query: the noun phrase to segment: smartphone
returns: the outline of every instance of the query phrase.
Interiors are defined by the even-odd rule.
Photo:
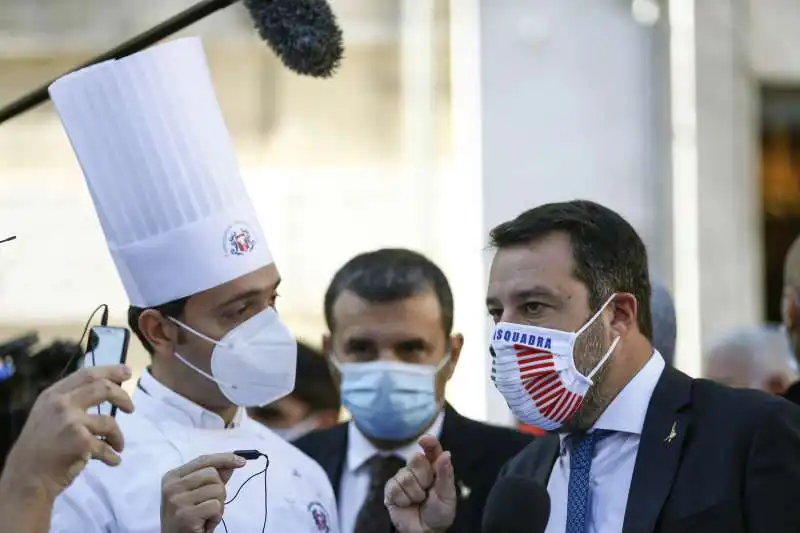
[[[87,348],[82,366],[87,367],[125,364],[130,335],[128,328],[98,326],[92,328],[89,333]],[[117,407],[109,402],[104,402],[98,406],[98,414],[103,414],[115,416]]]

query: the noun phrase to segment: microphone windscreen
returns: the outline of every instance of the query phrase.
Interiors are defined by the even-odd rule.
[[[482,526],[482,533],[543,533],[547,525],[550,512],[550,499],[545,487],[519,475],[499,478],[488,496],[484,511]]]
[[[343,34],[337,23],[335,15],[326,0],[243,0],[259,34],[274,51],[286,66],[300,74],[318,77],[330,77],[339,66],[343,53]]]

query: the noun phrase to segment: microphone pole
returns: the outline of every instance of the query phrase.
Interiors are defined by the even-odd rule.
[[[239,0],[202,0],[154,27],[126,41],[114,48],[92,59],[69,72],[112,59],[119,59],[133,54],[143,50],[169,36],[212,14],[237,2]],[[41,104],[49,99],[48,87],[59,77],[57,77],[0,109],[0,124],[20,114]]]

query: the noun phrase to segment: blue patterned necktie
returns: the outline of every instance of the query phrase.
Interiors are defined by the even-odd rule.
[[[575,434],[568,437],[571,444],[570,457],[570,471],[568,491],[566,533],[587,533],[588,529],[590,510],[590,470],[595,446],[597,442],[610,435],[611,431],[597,430],[587,434]]]

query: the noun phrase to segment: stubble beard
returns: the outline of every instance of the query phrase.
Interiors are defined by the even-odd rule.
[[[581,432],[590,429],[611,401],[611,396],[605,389],[605,379],[613,362],[613,355],[603,365],[592,377],[593,385],[588,389],[581,406],[572,418],[563,425],[562,431],[571,432]],[[605,354],[608,348],[603,344],[604,330],[602,322],[598,321],[593,324],[577,339],[573,350],[576,368],[582,375],[587,376],[595,368]]]

